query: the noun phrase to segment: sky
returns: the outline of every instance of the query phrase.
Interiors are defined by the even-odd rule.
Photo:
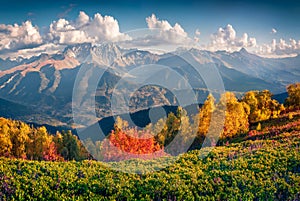
[[[0,1],[0,55],[26,54],[43,51],[54,51],[65,45],[87,42],[119,42],[128,46],[135,46],[140,47],[157,45],[192,46],[196,45],[200,48],[212,51],[222,50],[231,51],[237,51],[243,47],[252,52],[264,56],[291,56],[300,53],[300,1],[258,0],[247,1],[223,0],[200,1],[190,0],[143,0],[139,1],[135,0],[73,0],[53,1],[27,0],[20,1]],[[149,35],[149,30],[156,30]]]

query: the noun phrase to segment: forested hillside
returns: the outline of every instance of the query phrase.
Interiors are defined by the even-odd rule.
[[[273,126],[273,121],[262,123],[263,130],[253,138],[244,139],[239,143],[228,143],[223,146],[218,146],[210,152],[203,160],[201,156],[206,153],[208,149],[195,150],[175,158],[176,162],[168,167],[156,172],[165,163],[172,162],[174,157],[161,158],[146,161],[137,159],[115,163],[110,163],[111,167],[123,169],[124,172],[115,171],[101,162],[92,161],[72,162],[45,162],[0,158],[0,176],[1,200],[96,200],[300,200],[300,193],[300,120],[299,113],[291,126],[288,119],[277,119],[282,122],[280,127]],[[140,174],[123,173],[137,169]],[[154,171],[152,174],[145,172]],[[275,128],[277,132],[273,133]]]
[[[300,200],[300,113],[299,109],[300,83],[287,86],[288,96],[283,105],[274,100],[269,91],[249,91],[241,99],[237,99],[233,93],[225,93],[217,102],[211,94],[195,117],[188,117],[184,109],[178,108],[176,113],[169,113],[166,119],[161,119],[142,130],[130,127],[125,120],[117,118],[114,128],[105,140],[96,142],[89,140],[81,141],[69,131],[49,134],[45,127],[35,128],[22,122],[0,118],[0,200],[154,200]],[[220,114],[223,110],[226,105],[224,124],[218,141],[208,140],[211,146],[217,146],[212,149],[208,147],[200,149],[204,139],[209,131],[212,115]],[[194,141],[188,152],[178,155],[178,150],[165,149],[179,131],[183,134],[180,143],[193,137]],[[90,160],[96,158],[102,161]]]

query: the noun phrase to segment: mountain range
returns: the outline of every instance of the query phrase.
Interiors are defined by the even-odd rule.
[[[286,85],[300,80],[300,56],[289,58],[264,58],[250,53],[245,49],[231,53],[223,51],[212,52],[195,49],[187,49],[181,48],[173,52],[162,54],[157,54],[147,51],[135,49],[125,49],[113,44],[86,44],[72,45],[67,47],[62,51],[55,54],[43,54],[26,59],[20,57],[16,59],[0,59],[0,98],[1,105],[0,114],[25,121],[44,124],[74,126],[72,119],[72,99],[74,87],[78,73],[84,69],[86,77],[82,79],[81,85],[87,85],[87,89],[95,75],[102,75],[96,87],[96,93],[85,93],[84,96],[93,96],[95,100],[95,109],[98,119],[114,115],[111,110],[111,98],[112,94],[130,93],[130,89],[137,88],[129,102],[129,111],[134,112],[161,105],[175,105],[179,104],[172,90],[159,86],[153,85],[140,87],[129,79],[123,81],[124,88],[115,89],[116,85],[126,73],[140,66],[150,69],[152,65],[166,66],[173,70],[186,79],[197,95],[198,102],[202,104],[209,92],[203,78],[199,76],[191,64],[195,62],[201,71],[207,71],[213,65],[218,71],[223,81],[226,90],[233,91],[238,95],[250,90],[259,90],[268,89],[274,94],[284,93]],[[157,78],[163,80],[168,80],[168,73],[160,73]],[[89,111],[94,109],[84,100],[90,100],[83,98],[81,105],[86,105]],[[89,119],[89,115],[82,118]],[[184,58],[190,58],[187,62]],[[179,84],[176,90],[180,90]]]

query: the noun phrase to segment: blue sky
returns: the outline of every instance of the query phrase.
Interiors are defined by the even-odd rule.
[[[198,29],[201,33],[199,37],[202,43],[208,43],[212,34],[216,33],[220,27],[225,28],[228,24],[232,25],[238,37],[241,37],[245,32],[250,37],[254,37],[259,44],[270,44],[273,39],[279,40],[283,38],[286,42],[290,39],[299,40],[300,26],[300,1],[294,1],[290,0],[286,1],[273,0],[263,1],[239,1],[231,0],[223,1],[219,0],[203,1],[184,0],[184,1],[175,0],[171,1],[165,0],[144,0],[140,1],[134,0],[97,0],[73,1],[69,0],[59,1],[50,0],[38,1],[39,0],[19,1],[12,0],[8,1],[1,1],[0,14],[0,24],[12,24],[16,23],[20,24],[26,20],[30,20],[34,26],[38,26],[41,35],[46,34],[51,23],[59,18],[63,18],[69,21],[75,20],[78,15],[79,11],[83,11],[92,18],[95,13],[112,16],[117,20],[120,28],[120,32],[126,32],[135,29],[147,27],[146,18],[154,14],[160,20],[167,20],[172,27],[177,22],[191,38],[195,36],[195,30]],[[277,30],[272,33],[272,29]]]

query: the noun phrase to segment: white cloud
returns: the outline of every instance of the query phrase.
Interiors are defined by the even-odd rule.
[[[211,35],[211,42],[208,46],[207,48],[212,51],[223,50],[230,51],[235,51],[241,49],[239,48],[254,47],[258,44],[256,44],[256,39],[251,37],[248,37],[248,33],[244,33],[240,38],[236,36],[236,32],[232,25],[228,24],[226,27],[222,28],[220,27],[217,32]]]
[[[157,18],[154,14],[146,18],[147,29],[140,29],[133,31],[129,33],[133,40],[123,42],[118,44],[122,47],[129,48],[136,48],[153,52],[157,53],[158,52],[164,52],[173,51],[180,47],[192,47],[197,46],[196,41],[197,43],[197,38],[193,39],[189,37],[186,31],[182,28],[180,24],[176,23],[172,26],[167,20],[161,20]]]
[[[182,27],[177,23],[176,22],[174,26],[171,26],[169,22],[165,20],[159,20],[153,13],[151,16],[146,18],[147,25],[150,30],[154,30],[158,33],[146,38],[151,42],[156,43],[177,44],[185,44],[192,41],[188,36],[188,35]]]
[[[256,53],[262,56],[274,57],[279,56],[293,56],[300,53],[300,40],[296,41],[295,39],[289,39],[289,41],[287,41],[283,39],[281,39],[278,41],[275,39],[273,39],[270,44],[264,44],[260,46]]]
[[[272,28],[271,33],[272,34],[276,34],[277,32],[278,31],[274,28]]]
[[[199,29],[196,29],[194,38],[194,42],[198,43],[200,40],[199,36],[201,35],[201,31],[200,33]]]
[[[17,24],[11,25],[0,24],[0,51],[13,51],[19,49],[20,49],[31,46],[35,46],[42,43],[43,41],[41,36],[37,27],[33,26],[31,22],[29,21],[25,21],[27,22],[24,22],[20,25]]]
[[[242,48],[246,48],[251,51],[262,56],[275,57],[289,56],[297,54],[300,54],[300,40],[292,39],[287,40],[283,39],[278,40],[274,39],[269,44],[258,44],[255,38],[249,36],[246,32],[239,36],[232,25],[228,24],[227,26],[219,28],[216,32],[212,34],[210,42],[205,44],[200,38],[201,32],[197,28],[191,38],[179,23],[172,25],[166,20],[162,20],[158,18],[153,14],[146,18],[147,29],[132,31],[127,34],[121,32],[118,21],[111,16],[103,16],[97,12],[94,16],[89,16],[84,12],[81,11],[76,19],[70,21],[63,18],[52,22],[49,26],[48,32],[41,36],[38,27],[33,25],[30,21],[12,25],[0,24],[0,57],[17,57],[19,56],[28,57],[42,53],[53,53],[58,51],[69,44],[75,44],[89,42],[93,43],[112,42],[116,42],[123,47],[128,48],[132,47],[154,49],[158,49],[170,51],[180,47],[195,47],[212,51],[223,50],[231,52],[236,51]],[[270,34],[276,34],[277,30],[273,27]]]
[[[82,11],[80,11],[79,15],[76,22],[79,26],[82,26],[88,23],[90,19],[90,18],[87,14]]]
[[[99,13],[95,14],[93,18],[91,18],[85,13],[81,11],[78,17],[75,22],[70,22],[65,19],[60,19],[51,23],[49,29],[48,40],[55,43],[60,44],[72,44],[88,42],[114,42],[128,40],[131,38],[125,34],[120,32],[119,27],[118,21],[113,18],[114,17],[108,16],[103,16]]]

